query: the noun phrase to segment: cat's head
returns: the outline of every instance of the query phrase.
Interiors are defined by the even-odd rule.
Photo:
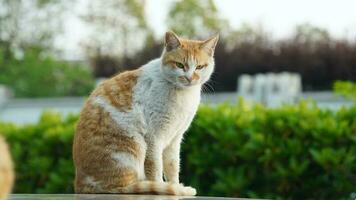
[[[172,32],[167,32],[165,36],[165,49],[162,55],[162,72],[165,78],[172,83],[180,88],[183,88],[191,86],[200,84],[201,85],[208,81],[214,69],[214,51],[219,37],[217,35],[208,39],[204,41],[189,40],[180,38]]]

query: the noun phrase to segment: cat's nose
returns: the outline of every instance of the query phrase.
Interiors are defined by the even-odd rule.
[[[192,77],[190,77],[184,76],[184,77],[188,82],[189,83],[193,82],[192,81]]]

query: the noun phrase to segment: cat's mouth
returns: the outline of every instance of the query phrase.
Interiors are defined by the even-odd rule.
[[[185,81],[178,81],[178,84],[177,85],[182,88],[185,88],[197,85],[198,83],[198,81],[191,82]]]
[[[186,78],[183,76],[179,77],[178,80],[179,84],[183,85],[184,87],[188,87],[193,86],[198,84],[198,81],[196,80],[191,80],[187,78]]]

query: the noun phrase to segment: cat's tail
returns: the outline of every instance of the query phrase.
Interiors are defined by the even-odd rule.
[[[192,196],[196,195],[196,191],[194,188],[181,185],[182,184],[175,184],[167,182],[142,181],[135,183],[128,186],[127,187],[119,188],[118,191],[113,191],[113,193],[121,193],[142,194],[150,194],[169,195],[188,196]]]

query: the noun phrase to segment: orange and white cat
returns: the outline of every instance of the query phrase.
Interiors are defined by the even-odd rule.
[[[165,47],[161,57],[153,60],[136,70],[121,73],[102,83],[95,89],[83,107],[77,127],[73,147],[73,154],[76,171],[75,186],[76,193],[148,193],[178,195],[196,195],[196,189],[179,184],[180,146],[184,133],[190,125],[199,105],[202,85],[209,79],[214,69],[214,50],[218,40],[218,35],[204,41],[189,40],[180,38],[172,32],[167,32],[165,36]]]
[[[7,196],[11,191],[13,183],[14,177],[13,167],[10,154],[6,143],[4,139],[0,136],[0,200],[4,200],[8,197]]]

